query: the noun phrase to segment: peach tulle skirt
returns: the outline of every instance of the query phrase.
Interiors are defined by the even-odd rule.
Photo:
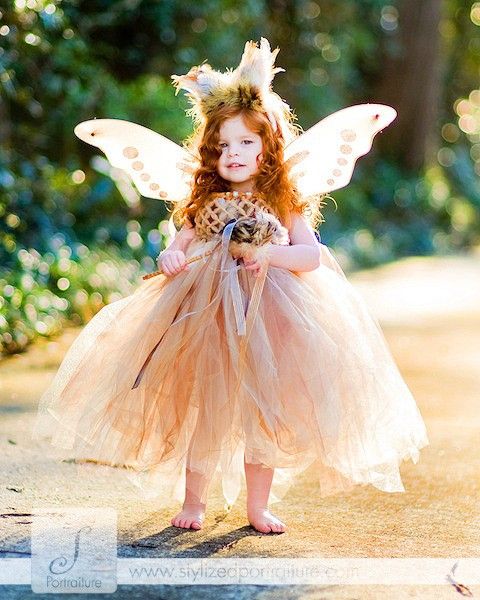
[[[243,369],[239,376],[242,319],[234,302],[241,298],[242,316],[248,309],[257,279],[211,241],[193,240],[187,252],[187,257],[214,249],[213,253],[171,278],[161,275],[145,280],[132,295],[105,306],[83,329],[68,351],[54,379],[41,398],[33,439],[47,438],[69,458],[88,459],[119,467],[145,498],[183,499],[186,467],[209,480],[218,481],[228,505],[236,501],[244,480],[243,461],[275,467],[271,501],[279,501],[299,473],[310,467],[317,481],[319,497],[325,496],[366,483],[386,492],[405,492],[398,469],[402,459],[418,460],[420,449],[429,443],[421,414],[392,357],[379,326],[327,247],[322,244],[322,264],[315,271],[297,273],[269,265],[245,349]],[[199,494],[205,502],[208,492],[203,487]]]

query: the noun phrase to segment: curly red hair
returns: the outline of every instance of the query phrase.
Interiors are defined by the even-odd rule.
[[[241,114],[246,126],[261,137],[263,144],[263,158],[253,182],[255,191],[261,194],[284,224],[290,225],[290,212],[308,215],[313,227],[316,219],[312,216],[311,203],[299,195],[289,177],[288,167],[285,163],[283,152],[285,141],[282,131],[274,131],[266,113],[251,109],[225,105],[216,110],[208,119],[186,142],[187,149],[197,157],[200,165],[194,174],[191,195],[184,200],[177,203],[173,218],[182,225],[186,223],[193,227],[196,212],[205,205],[212,193],[230,191],[230,182],[223,179],[217,172],[217,165],[221,152],[219,145],[219,136],[220,128],[224,121]],[[298,135],[298,128],[289,122],[290,133]]]

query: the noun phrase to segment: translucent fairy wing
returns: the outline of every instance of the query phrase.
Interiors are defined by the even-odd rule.
[[[331,114],[303,133],[285,148],[284,155],[290,170],[291,177],[300,193],[305,196],[337,190],[347,185],[351,180],[356,160],[370,151],[374,136],[391,123],[397,115],[396,110],[390,106],[379,104],[361,104],[348,107]]]
[[[130,176],[138,190],[144,197],[174,201],[182,199],[189,193],[192,176],[195,166],[195,160],[193,156],[177,144],[164,136],[138,124],[118,119],[95,119],[79,123],[73,131],[80,139],[98,148],[104,152],[111,165],[123,170]]]

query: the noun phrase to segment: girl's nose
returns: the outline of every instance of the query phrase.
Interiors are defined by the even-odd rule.
[[[238,156],[238,150],[234,149],[230,149],[228,153],[229,158],[230,157],[234,156]]]

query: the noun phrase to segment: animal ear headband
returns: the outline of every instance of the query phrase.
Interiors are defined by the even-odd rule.
[[[246,42],[240,63],[236,69],[227,69],[224,73],[214,70],[208,63],[192,67],[186,75],[172,75],[177,94],[180,89],[186,90],[191,106],[188,112],[198,124],[204,123],[209,116],[222,105],[235,106],[241,108],[249,108],[263,112],[267,115],[275,132],[280,127],[283,133],[287,135],[287,126],[295,117],[288,104],[281,99],[272,89],[271,84],[276,73],[284,71],[282,67],[274,67],[275,60],[280,48],[271,51],[269,41],[265,38],[261,38],[260,47],[253,41]]]

